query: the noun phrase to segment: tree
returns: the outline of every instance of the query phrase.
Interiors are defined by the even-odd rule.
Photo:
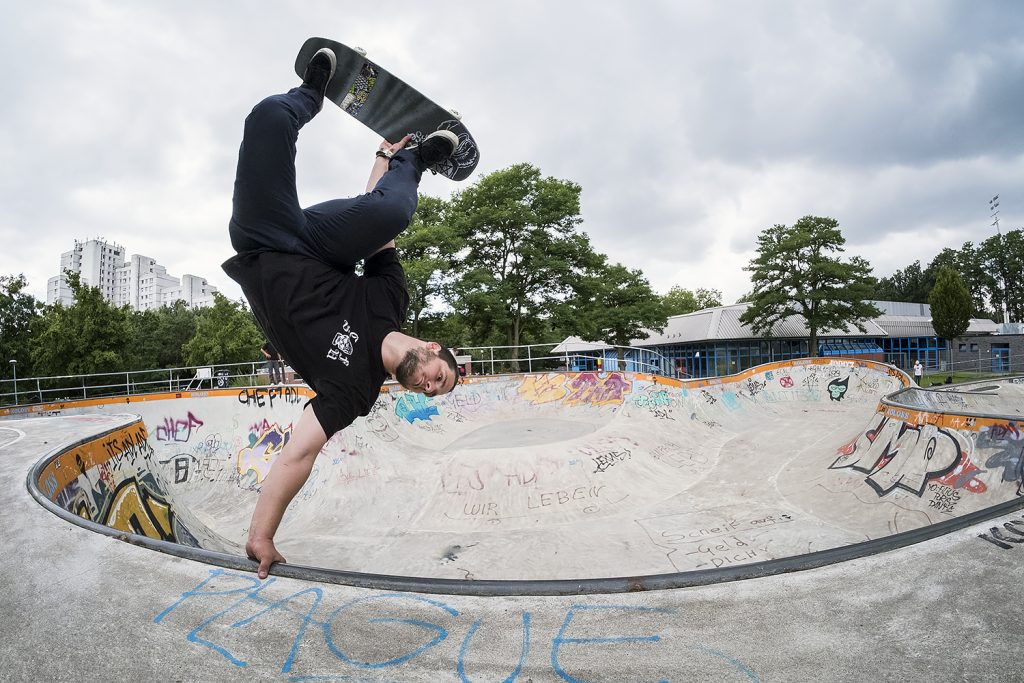
[[[518,164],[483,177],[474,185],[453,196],[449,221],[465,247],[461,265],[453,283],[451,304],[471,326],[473,335],[480,343],[495,342],[518,346],[530,330],[537,331],[561,303],[573,294],[573,288],[586,269],[601,263],[585,235],[575,231],[580,222],[580,186],[569,181],[542,176],[538,169],[528,164]]]
[[[777,224],[763,231],[758,238],[758,256],[744,269],[752,272],[753,295],[750,305],[740,318],[741,322],[751,326],[755,334],[769,336],[775,323],[794,315],[802,316],[809,330],[809,354],[816,357],[818,333],[826,329],[846,329],[850,324],[864,332],[864,320],[881,314],[880,310],[865,301],[874,291],[875,280],[870,276],[871,266],[862,258],[856,256],[845,262],[836,254],[844,251],[844,241],[837,220],[827,217],[805,216],[791,226]]]
[[[468,343],[476,343],[470,330],[469,324],[460,314],[450,311],[445,312],[432,312],[424,314],[419,320],[418,328],[419,332],[419,339],[434,340],[445,346],[455,348]]]
[[[1013,277],[1013,264],[1024,264],[1024,252],[1013,253],[1014,240],[1008,235],[1004,244],[1009,244],[1011,253],[1007,255],[1001,247],[998,236],[994,236],[978,247],[966,241],[960,249],[944,248],[931,261],[926,268],[922,269],[919,260],[890,276],[879,280],[872,298],[883,300],[926,303],[941,268],[950,267],[957,271],[970,294],[972,303],[972,317],[987,318],[999,318],[995,310],[1001,306],[1003,292],[999,286],[999,276],[1005,270]]]
[[[29,376],[33,373],[29,348],[32,324],[40,315],[42,304],[26,291],[28,284],[24,274],[14,276],[0,276],[0,362],[4,367],[4,373],[10,370],[8,360],[16,360],[24,376]]]
[[[904,269],[895,271],[891,276],[879,279],[873,295],[876,300],[919,303],[926,303],[933,281],[930,281],[921,265],[920,261],[916,261]]]
[[[991,317],[990,303],[998,281],[998,269],[988,270],[980,250],[970,242],[965,242],[959,250],[944,248],[933,259],[924,273],[928,292],[934,287],[939,271],[944,267],[949,267],[957,271],[971,294],[972,304],[972,314],[976,317]]]
[[[952,344],[953,340],[964,334],[969,326],[972,308],[971,295],[957,271],[950,267],[946,266],[940,269],[937,275],[936,283],[929,296],[933,327],[938,335]]]
[[[197,317],[195,334],[183,347],[184,360],[189,365],[227,364],[248,362],[259,359],[259,350],[264,342],[264,338],[254,321],[252,315],[242,303],[231,300],[219,293],[214,293],[214,306],[200,310]]]
[[[194,337],[199,313],[180,300],[168,306],[136,312],[132,315],[131,322],[132,334],[130,349],[131,367],[137,370],[159,368],[176,368],[185,365],[183,351],[184,345]]]
[[[697,288],[695,294],[698,307],[698,310],[722,306],[722,293],[719,289]]]
[[[662,299],[655,294],[641,271],[629,269],[620,264],[609,265],[602,263],[600,267],[593,270],[578,287],[580,292],[584,292],[583,301],[572,301],[563,309],[563,313],[570,312],[584,326],[580,330],[582,338],[594,341],[605,341],[617,347],[620,371],[625,369],[624,347],[630,347],[633,340],[648,336],[650,330],[661,331],[667,322],[666,310]]]
[[[121,372],[128,366],[128,352],[130,333],[129,313],[126,309],[118,308],[105,300],[99,288],[82,284],[78,273],[65,271],[66,280],[73,293],[74,299],[72,306],[65,307],[59,303],[45,308],[42,316],[35,321],[32,327],[31,356],[36,374],[49,375],[72,375]]]
[[[695,292],[678,286],[674,286],[662,297],[662,302],[665,307],[666,315],[671,316],[681,315],[708,308],[722,306],[722,292],[716,289],[698,288]]]
[[[977,249],[977,258],[981,270],[986,273],[982,286],[993,311],[992,316],[1002,322],[1001,311],[1005,300],[1007,311],[1011,320],[1018,321],[1024,320],[1024,293],[1021,286],[1024,281],[1024,233],[1020,230],[1012,230],[1001,236],[994,235],[983,242]]]
[[[421,196],[409,227],[395,241],[400,252],[407,280],[410,301],[408,314],[410,319],[408,334],[418,338],[421,333],[421,323],[433,300],[443,294],[451,276],[455,254],[460,250],[460,241],[447,221],[448,204],[444,200],[428,196]]]

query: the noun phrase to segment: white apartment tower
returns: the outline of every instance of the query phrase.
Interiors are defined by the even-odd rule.
[[[115,298],[116,280],[116,271],[124,262],[124,249],[121,245],[109,243],[99,238],[83,242],[75,241],[73,250],[61,254],[60,274],[48,280],[47,294],[47,302],[51,304],[59,301],[66,306],[74,303],[71,291],[67,284],[64,273],[68,270],[79,273],[83,284],[99,288],[105,299],[112,302]]]
[[[117,270],[117,290],[113,303],[118,306],[128,306],[135,310],[149,310],[163,305],[162,293],[164,289],[178,287],[179,279],[168,274],[165,267],[158,264],[155,259],[143,255],[135,254]]]
[[[163,305],[169,306],[180,300],[185,302],[190,307],[197,308],[214,306],[214,293],[218,290],[209,284],[206,279],[186,273],[182,278],[179,286],[163,290]]]
[[[75,249],[61,255],[61,274],[49,279],[47,301],[50,305],[59,302],[66,306],[73,304],[73,295],[65,280],[64,270],[80,273],[83,284],[99,287],[105,299],[117,306],[127,306],[134,310],[149,310],[183,300],[191,307],[213,306],[216,288],[209,285],[206,279],[187,274],[181,279],[168,274],[166,268],[151,257],[135,254],[125,261],[123,247],[100,240],[91,240],[86,242],[75,242]]]

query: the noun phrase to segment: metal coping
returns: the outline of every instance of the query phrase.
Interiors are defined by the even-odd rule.
[[[625,577],[581,579],[521,580],[461,580],[376,574],[280,563],[271,566],[271,574],[282,577],[376,590],[484,597],[493,596],[562,596],[640,592],[695,587],[771,576],[813,569],[891,551],[938,537],[1024,508],[1024,496],[973,513],[917,529],[850,545],[784,558],[725,568]],[[55,504],[40,491],[37,485],[39,475],[50,461],[74,448],[112,433],[141,420],[138,415],[133,420],[104,431],[55,448],[38,461],[27,474],[27,490],[41,506],[68,522],[127,543],[182,558],[235,570],[256,572],[258,563],[245,557],[211,551],[149,538],[135,533],[121,531],[83,518]]]
[[[992,419],[1016,422],[1022,420],[1022,414],[1003,414],[981,413],[958,409],[954,405],[946,408],[931,408],[900,401],[901,396],[919,393],[929,394],[933,393],[938,395],[951,394],[971,396],[988,395],[999,395],[995,393],[979,393],[977,389],[964,391],[963,388],[981,384],[992,385],[994,380],[989,379],[957,385],[958,390],[925,388],[914,386],[905,387],[883,397],[879,402],[884,405],[923,413]],[[1013,376],[1002,379],[1001,384],[1013,384],[1024,383],[1024,376]],[[1023,380],[1015,383],[1011,380]]]

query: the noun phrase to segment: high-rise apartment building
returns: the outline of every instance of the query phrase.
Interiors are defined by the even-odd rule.
[[[163,300],[162,305],[170,306],[177,301],[183,301],[189,306],[195,308],[208,307],[214,305],[214,298],[213,294],[217,291],[215,287],[211,286],[205,278],[188,274],[181,277],[180,286],[168,288],[162,291]]]
[[[144,310],[140,305],[140,280],[147,275],[156,272],[166,275],[166,269],[158,265],[155,259],[135,253],[119,267],[116,272],[117,285],[115,298],[112,302],[118,306],[128,306],[135,310]]]
[[[69,270],[80,274],[82,284],[99,288],[105,299],[114,302],[116,283],[116,269],[121,266],[124,260],[124,248],[120,245],[108,243],[102,240],[95,239],[82,242],[76,240],[72,250],[61,255],[60,274],[48,280],[47,293],[47,301],[52,304],[58,301],[65,305],[73,304],[73,297],[65,279],[64,272]]]
[[[126,260],[124,247],[97,239],[84,242],[76,241],[74,249],[61,255],[61,274],[49,279],[47,301],[50,305],[59,302],[66,306],[73,304],[73,296],[64,276],[65,270],[80,273],[82,284],[99,287],[105,299],[117,306],[128,306],[134,310],[150,310],[182,300],[192,307],[204,307],[213,305],[216,290],[205,278],[187,274],[180,279],[167,273],[166,267],[159,265],[155,259],[136,253]]]

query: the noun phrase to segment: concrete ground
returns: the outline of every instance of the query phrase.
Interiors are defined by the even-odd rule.
[[[124,423],[118,416],[85,415],[0,421],[0,551],[5,561],[0,576],[1,680],[143,680],[218,681],[241,680],[423,681],[771,681],[925,680],[1024,681],[1018,654],[1024,589],[1021,580],[1023,514],[1017,513],[914,546],[816,570],[702,587],[643,593],[577,597],[481,598],[389,593],[273,577],[261,582],[253,575],[176,558],[102,536],[66,522],[41,507],[26,493],[26,477],[31,465],[60,444]],[[996,543],[978,537],[995,526],[1008,542]]]
[[[5,422],[0,430],[0,552],[6,560],[0,573],[1,679],[13,681],[72,680],[285,681],[780,681],[923,680],[1024,681],[1019,655],[1024,583],[1020,581],[1024,548],[1003,549],[977,537],[989,527],[1024,520],[1020,513],[901,550],[819,569],[708,587],[611,596],[531,598],[478,598],[386,593],[272,578],[260,583],[253,574],[226,570],[157,553],[90,532],[50,514],[28,496],[24,480],[31,465],[57,442],[81,434],[83,423],[75,417]]]

